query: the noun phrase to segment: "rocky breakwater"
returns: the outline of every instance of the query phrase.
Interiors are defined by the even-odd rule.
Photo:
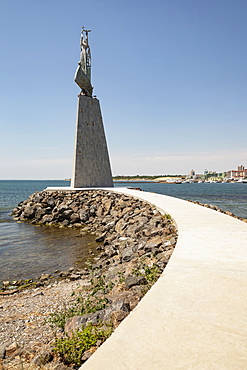
[[[86,233],[95,234],[95,239],[98,244],[99,255],[94,258],[94,262],[80,271],[72,268],[69,274],[61,271],[60,276],[64,276],[68,280],[78,280],[79,293],[75,294],[74,302],[70,302],[68,309],[62,309],[52,314],[50,322],[60,328],[56,335],[55,346],[51,352],[50,361],[58,355],[66,364],[74,364],[78,366],[88,358],[102,342],[104,336],[101,331],[100,338],[88,347],[80,348],[80,353],[71,357],[70,351],[72,339],[72,348],[76,347],[76,335],[83,335],[83,330],[95,331],[98,324],[107,335],[112,331],[107,329],[109,325],[114,329],[138,303],[141,298],[158,278],[165,267],[174,249],[177,238],[177,231],[174,223],[169,215],[162,215],[154,206],[135,198],[121,194],[99,190],[89,191],[48,191],[36,192],[25,201],[20,203],[13,211],[14,219],[32,223],[46,225],[50,227],[77,227],[82,235]],[[77,330],[80,330],[82,334],[78,334]],[[82,341],[81,337],[77,340]]]
[[[162,215],[151,205],[143,201],[127,196],[99,190],[91,191],[47,191],[37,192],[33,194],[26,200],[22,202],[14,209],[12,214],[14,219],[35,224],[41,224],[49,226],[58,226],[75,227],[80,228],[81,235],[87,233],[96,234],[96,242],[100,242],[104,245],[97,248],[103,250],[97,262],[100,267],[110,265],[117,263],[123,263],[142,256],[149,257],[153,256],[162,270],[166,266],[167,260],[171,254],[177,239],[177,232],[174,223],[169,215]]]
[[[234,215],[233,213],[229,211],[225,211],[217,206],[215,205],[210,204],[202,203],[198,201],[192,201],[188,199],[187,201],[192,203],[197,204],[204,207],[209,208],[213,210],[227,215],[240,220],[246,223],[247,223],[247,219],[245,218]]]

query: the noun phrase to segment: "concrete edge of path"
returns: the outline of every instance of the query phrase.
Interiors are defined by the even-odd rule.
[[[137,306],[119,326],[108,340],[98,349],[80,369],[132,370],[151,369],[234,369],[238,370],[246,369],[247,361],[247,350],[246,346],[247,332],[247,300],[246,296],[247,276],[247,224],[229,216],[195,204],[173,197],[124,188],[102,188],[102,190],[108,190],[133,196],[153,204],[164,213],[170,214],[176,222],[179,234],[177,244],[169,262],[162,275]],[[50,188],[47,190],[62,190],[58,188]]]

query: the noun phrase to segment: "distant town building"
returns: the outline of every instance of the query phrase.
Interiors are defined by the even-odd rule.
[[[231,170],[227,171],[226,176],[228,178],[243,178],[247,177],[247,169],[245,169],[243,165],[239,165],[237,170]]]
[[[191,178],[192,177],[195,175],[195,171],[192,169],[189,174]]]
[[[211,171],[205,170],[203,175],[201,177],[202,179],[207,180],[218,181],[222,181],[223,177],[224,179],[226,175],[226,172],[219,173],[215,171]]]

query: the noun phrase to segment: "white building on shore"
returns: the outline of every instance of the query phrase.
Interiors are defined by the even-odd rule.
[[[247,169],[245,169],[243,165],[239,165],[237,170],[231,170],[227,171],[226,176],[228,178],[236,179],[239,178],[243,178],[247,177]]]

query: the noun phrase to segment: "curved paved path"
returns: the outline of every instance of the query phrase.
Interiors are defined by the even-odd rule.
[[[128,189],[114,188],[115,192],[128,194],[145,200],[153,204],[164,213],[169,213],[176,221],[179,235],[176,247],[167,266],[159,279],[141,301],[138,305],[120,325],[113,334],[93,355],[80,369],[85,370],[159,370],[164,369],[171,370],[180,369],[187,370],[194,369],[198,370],[211,369],[247,370],[247,224],[241,221],[226,215],[186,201],[168,196]]]

